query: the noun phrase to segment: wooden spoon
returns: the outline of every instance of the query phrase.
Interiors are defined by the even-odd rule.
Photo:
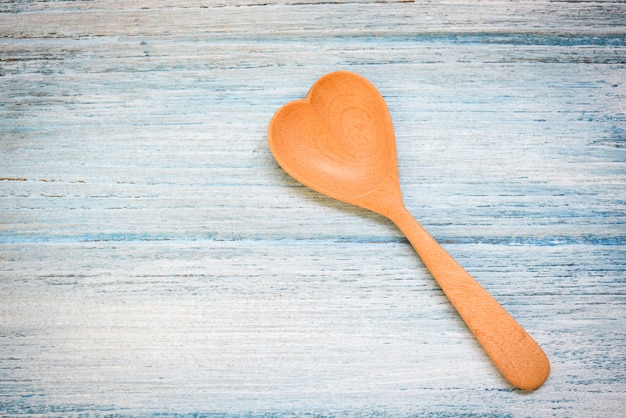
[[[354,73],[340,71],[325,75],[313,85],[306,98],[288,103],[276,112],[270,123],[268,131],[269,146],[279,165],[288,173],[306,186],[339,200],[374,211],[392,220],[406,236],[462,318],[504,377],[513,385],[522,389],[532,390],[541,386],[550,373],[549,361],[540,347],[500,304],[463,269],[429,234],[412,216],[404,206],[399,181],[394,133],[391,118],[384,99],[369,81]]]

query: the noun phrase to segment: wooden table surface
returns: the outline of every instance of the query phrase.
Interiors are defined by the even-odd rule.
[[[2,1],[0,7],[0,415],[38,414],[281,416],[622,416],[626,401],[626,4],[617,2],[415,2],[255,0],[97,1]],[[272,114],[284,103],[303,96],[318,77],[338,69],[354,71],[373,81],[387,101],[395,125],[401,182],[407,207],[426,228],[538,341],[551,360],[552,373],[545,385],[533,393],[514,389],[498,374],[401,233],[388,220],[319,195],[295,182],[278,167],[268,149],[266,129]]]

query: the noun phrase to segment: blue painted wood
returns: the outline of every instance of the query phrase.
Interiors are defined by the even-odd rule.
[[[394,2],[185,1],[142,4],[112,2],[5,2],[0,5],[0,366],[0,414],[73,414],[376,415],[619,416],[625,405],[626,324],[624,286],[626,275],[626,136],[626,6],[612,2],[452,3]],[[388,102],[396,129],[401,181],[408,209],[538,340],[552,361],[552,376],[539,391],[523,394],[507,385],[481,351],[402,235],[385,219],[319,195],[297,184],[277,167],[266,146],[266,127],[272,114],[282,104],[302,96],[318,77],[337,68],[359,72],[376,84]]]

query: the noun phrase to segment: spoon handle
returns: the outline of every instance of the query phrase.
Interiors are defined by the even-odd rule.
[[[450,301],[501,373],[512,385],[522,389],[532,390],[541,386],[548,377],[550,370],[549,360],[541,348],[532,338],[499,303],[448,254],[413,217],[402,204],[390,217],[411,243]]]

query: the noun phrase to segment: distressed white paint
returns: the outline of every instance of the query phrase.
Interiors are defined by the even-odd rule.
[[[625,312],[626,202],[626,8],[623,3],[421,2],[139,2],[3,2],[0,7],[0,296],[0,414],[89,412],[121,414],[198,413],[301,415],[423,415],[614,416],[625,408],[626,320]],[[304,94],[318,77],[337,68],[356,71],[373,80],[387,100],[396,128],[401,179],[407,206],[426,227],[540,342],[552,361],[553,373],[544,387],[529,395],[509,388],[476,344],[407,243],[390,223],[372,214],[340,204],[299,186],[277,167],[266,146],[266,125],[277,107]]]

